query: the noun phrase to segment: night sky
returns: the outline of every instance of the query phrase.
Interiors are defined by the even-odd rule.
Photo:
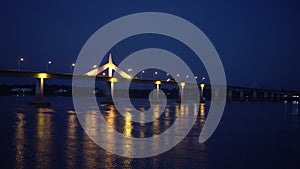
[[[0,40],[1,46],[0,55],[1,59],[0,69],[16,69],[18,65],[18,57],[24,57],[23,69],[30,70],[45,70],[45,66],[49,58],[53,63],[48,70],[54,72],[69,72],[69,65],[75,61],[83,45],[92,34],[107,23],[122,16],[139,12],[161,12],[173,14],[188,20],[202,30],[212,42],[218,52],[224,67],[228,84],[249,87],[255,81],[260,87],[269,88],[300,90],[299,66],[300,62],[300,2],[296,0],[242,1],[201,1],[197,2],[191,1],[150,1],[146,2],[138,1],[49,1],[45,2],[17,1],[0,1]],[[192,53],[182,44],[166,37],[150,36],[144,35],[125,40],[109,51],[116,56],[115,63],[119,62],[133,51],[147,47],[161,47],[177,53],[190,65],[197,76],[206,76],[205,71],[197,66],[202,62],[195,61]],[[5,82],[0,79],[0,84]]]

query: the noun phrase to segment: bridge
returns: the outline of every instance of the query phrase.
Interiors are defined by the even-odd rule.
[[[107,101],[114,95],[114,83],[119,82],[128,82],[149,83],[154,85],[157,91],[159,90],[161,84],[172,84],[176,85],[179,84],[180,89],[178,95],[179,96],[183,94],[186,86],[193,83],[184,81],[180,82],[176,82],[169,79],[163,80],[140,78],[137,77],[133,78],[128,74],[124,71],[117,67],[113,62],[111,53],[109,56],[108,63],[107,63],[100,67],[95,67],[90,71],[84,74],[60,73],[54,73],[39,71],[10,70],[0,70],[0,76],[13,77],[32,78],[36,79],[35,95],[35,99],[29,104],[36,104],[41,105],[50,103],[44,100],[44,79],[50,78],[57,79],[71,79],[75,76],[77,76],[84,80],[92,80],[103,81],[107,82],[107,91],[106,89]],[[281,90],[263,89],[242,87],[232,86],[222,86],[214,85],[214,91],[212,91],[212,84],[197,83],[200,89],[200,101],[204,103],[205,99],[209,99],[211,95],[220,96],[227,93],[227,101],[244,100],[256,101],[263,100],[299,100],[299,92],[290,92]],[[113,78],[113,70],[121,76],[120,78]],[[108,70],[108,76],[101,76],[100,73],[107,70]]]

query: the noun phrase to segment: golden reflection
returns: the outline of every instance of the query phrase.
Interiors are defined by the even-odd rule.
[[[52,164],[53,160],[51,159],[52,147],[52,142],[53,138],[52,131],[52,115],[41,111],[43,109],[38,109],[37,117],[36,140],[37,138],[36,145],[36,152],[37,168],[49,168]]]
[[[170,109],[166,107],[165,112],[165,120],[164,121],[165,127],[169,127],[170,125],[170,118],[169,120]]]
[[[198,106],[197,105],[199,104],[194,104],[194,109],[193,113],[194,111],[194,116],[197,116],[198,115],[198,111],[197,110]]]
[[[146,126],[144,122],[145,122],[145,117],[146,119],[145,114],[145,109],[146,108],[142,107],[140,109],[141,112],[140,117],[140,127],[141,125],[139,132],[139,137],[141,138],[145,138],[145,126]]]
[[[89,136],[97,136],[98,123],[97,122],[97,113],[99,113],[95,110],[90,110],[87,114],[86,112],[85,121],[85,132],[89,134],[87,136],[85,133],[84,138],[83,151],[84,167],[82,168],[96,168],[98,167],[98,163],[96,161],[97,155],[98,157],[97,150],[98,146],[91,140]]]
[[[71,169],[76,168],[76,163],[77,145],[77,137],[76,132],[77,132],[76,128],[78,124],[77,125],[76,116],[77,115],[71,114],[68,117],[68,125],[67,134],[66,147],[66,151],[67,161],[66,159],[67,164],[67,168]]]
[[[108,108],[107,114],[106,116],[106,120],[110,127],[107,127],[107,133],[105,137],[106,137],[113,143],[114,143],[115,138],[113,133],[116,127],[116,123],[115,122],[116,118],[116,114],[114,106],[110,105]],[[114,154],[110,153],[109,151],[105,151],[105,164],[106,168],[114,168],[115,166],[114,164],[115,158]],[[109,147],[110,145],[109,149],[114,150],[114,144],[111,144],[108,143]]]
[[[115,111],[114,106],[110,105],[109,108],[106,120],[111,127],[115,128],[116,127],[115,124],[115,120],[116,116],[115,113],[116,115]]]
[[[142,128],[139,133],[139,137],[141,138],[145,138],[145,132]]]
[[[184,106],[186,107],[185,108],[183,112],[182,111],[183,114],[181,115],[188,115],[189,113],[189,107],[190,109],[189,104],[188,104]]]
[[[15,162],[15,168],[24,168],[25,162],[24,154],[25,150],[25,145],[26,141],[25,134],[25,126],[26,122],[25,118],[25,114],[17,113],[17,117],[15,133],[15,143],[16,147]]]
[[[132,169],[131,162],[132,162],[132,158],[124,158],[123,163],[123,164],[122,168],[125,169]]]
[[[154,118],[153,123],[153,130],[154,134],[159,134],[160,130],[159,121],[158,119],[160,115],[160,109],[159,104],[154,104],[153,107],[153,120]]]
[[[131,123],[132,117],[131,113],[127,112],[124,114],[125,119],[124,132],[125,133],[123,133],[125,137],[130,137],[132,136],[132,132],[131,134],[133,127]]]
[[[205,104],[204,103],[200,103],[200,123],[203,124],[205,123]]]
[[[178,117],[179,116],[180,108],[180,107],[177,103],[175,106],[175,117]]]
[[[85,123],[86,127],[85,131],[90,135],[92,136],[96,136],[97,134],[97,130],[98,126],[97,121],[97,112],[96,110],[92,110],[88,113],[87,114],[85,118]]]
[[[131,137],[132,135],[132,131],[133,127],[132,123],[131,119],[132,121],[132,116],[130,112],[125,112],[124,114],[125,122],[124,126],[123,133],[125,137]],[[122,148],[123,146],[123,149],[125,156],[132,156],[133,150],[132,152],[133,143],[132,139],[124,139],[124,142]],[[124,161],[124,163],[125,166],[122,167],[128,168],[128,165],[130,168],[130,165],[127,164],[130,164],[131,160],[129,161]]]

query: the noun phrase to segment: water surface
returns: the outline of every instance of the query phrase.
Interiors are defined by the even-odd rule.
[[[300,168],[300,118],[298,108],[298,102],[237,102],[227,103],[223,117],[219,126],[213,136],[204,144],[198,144],[198,138],[209,108],[209,103],[200,106],[200,112],[195,112],[193,108],[186,108],[187,113],[198,113],[198,117],[190,133],[178,145],[167,152],[154,157],[137,159],[126,158],[112,154],[99,147],[89,138],[81,127],[76,117],[70,97],[46,97],[52,104],[50,108],[38,108],[27,106],[27,102],[34,99],[29,96],[0,96],[0,129],[1,133],[0,168],[68,168],[72,169],[81,168],[185,168],[189,169],[196,168],[214,169],[219,168]],[[126,136],[141,137],[149,137],[164,131],[176,120],[177,104],[171,103],[167,108],[168,112],[164,114],[157,120],[145,126],[133,123],[129,119],[123,118],[115,111],[113,106],[107,105],[101,105],[102,113],[109,124],[119,132]],[[85,118],[92,125],[98,125],[93,123],[95,116],[91,114]],[[131,147],[121,146],[126,152]]]

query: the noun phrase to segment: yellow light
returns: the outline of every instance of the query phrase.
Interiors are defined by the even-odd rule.
[[[159,85],[160,83],[161,85],[161,81],[156,81],[155,84]]]
[[[180,84],[182,88],[183,87],[185,86],[185,82],[181,82]]]
[[[46,73],[40,73],[36,76],[39,78],[48,78],[48,74]]]
[[[200,87],[203,89],[205,85],[206,84],[201,83],[203,84],[200,84]]]
[[[131,137],[131,134],[133,126],[132,127],[131,121],[132,117],[131,113],[127,112],[126,112],[124,116],[125,116],[125,123],[123,135],[124,133],[125,137]]]
[[[108,81],[113,82],[118,82],[118,79],[116,78],[112,78]]]

